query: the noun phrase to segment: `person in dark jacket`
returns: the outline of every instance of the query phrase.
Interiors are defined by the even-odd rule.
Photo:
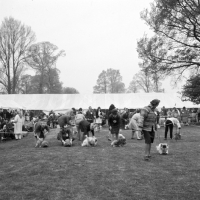
[[[112,143],[114,140],[118,140],[118,137],[120,129],[120,124],[121,120],[120,119],[120,115],[118,113],[117,109],[113,109],[110,115],[109,114],[108,122],[109,128],[112,135]]]
[[[107,119],[109,119],[109,117],[111,114],[113,109],[115,109],[115,108],[114,104],[111,104],[108,110]],[[111,131],[109,126],[109,131],[108,136],[107,136],[109,141],[111,141],[112,136]]]
[[[58,123],[60,127],[60,131],[57,136],[57,139],[61,141],[62,145],[63,143],[63,142],[66,136],[66,138],[72,140],[73,136],[71,128],[71,116],[65,115],[63,115],[58,118]],[[66,125],[70,126],[66,128],[65,127]]]
[[[91,106],[90,106],[87,112],[86,113],[85,117],[88,122],[93,123],[95,118],[94,113]]]
[[[97,124],[95,123],[91,123],[86,120],[82,120],[79,124],[79,128],[83,134],[82,140],[84,140],[85,136],[87,135],[89,138],[89,132],[91,132],[93,137],[94,135],[94,130],[97,126]]]
[[[121,128],[124,129],[125,129],[125,127],[129,122],[129,112],[127,108],[124,108],[124,110],[122,114],[121,115]]]

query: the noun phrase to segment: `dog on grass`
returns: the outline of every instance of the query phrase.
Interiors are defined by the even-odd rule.
[[[72,139],[65,139],[67,140],[62,140],[62,143],[64,147],[71,147],[72,145]]]
[[[160,143],[157,147],[156,145],[157,150],[159,153],[159,154],[163,155],[167,155],[168,153],[169,147],[167,143]]]
[[[126,143],[126,139],[124,135],[120,134],[118,136],[118,140],[114,140],[111,144],[112,147],[123,147]]]
[[[86,135],[86,137],[83,142],[81,146],[83,147],[87,147],[92,146],[93,147],[97,145],[97,138],[95,136],[89,137]]]

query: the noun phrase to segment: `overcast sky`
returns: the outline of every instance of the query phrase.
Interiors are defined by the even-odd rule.
[[[30,26],[36,35],[36,42],[48,41],[55,45],[61,50],[65,50],[67,56],[59,58],[57,63],[57,67],[60,71],[60,79],[65,87],[73,87],[81,93],[92,93],[99,74],[104,70],[110,68],[120,70],[125,86],[128,87],[135,73],[139,71],[138,63],[139,61],[136,49],[138,39],[145,33],[152,34],[145,22],[140,19],[140,13],[143,9],[147,8],[152,0],[0,0],[0,21],[3,21],[5,17],[11,16],[20,21],[24,24]],[[168,83],[163,85],[168,92],[172,90]]]

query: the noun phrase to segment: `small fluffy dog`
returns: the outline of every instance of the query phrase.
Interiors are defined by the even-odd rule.
[[[168,154],[168,151],[169,147],[167,143],[160,143],[157,147],[156,145],[157,151],[158,149],[159,154],[166,155]]]
[[[125,145],[126,143],[126,139],[124,135],[120,134],[118,136],[118,140],[114,140],[111,144],[112,147],[121,147]]]
[[[72,140],[68,139],[64,140],[66,141],[63,140],[62,142],[64,147],[71,147],[72,145]]]
[[[45,140],[42,138],[37,137],[36,146],[35,144],[36,149],[38,147],[48,147],[49,145],[49,143]]]
[[[42,138],[40,138],[36,136],[36,143],[35,147],[42,147],[42,142],[45,140]]]
[[[181,138],[181,134],[180,133],[176,133],[174,137],[175,140],[180,140]]]
[[[97,138],[95,136],[89,137],[86,135],[86,137],[83,142],[81,146],[84,147],[84,146],[87,147],[92,146],[93,147],[97,145]]]

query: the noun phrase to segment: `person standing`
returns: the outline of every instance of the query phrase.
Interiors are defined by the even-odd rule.
[[[155,99],[150,102],[150,105],[147,106],[142,109],[141,110],[140,114],[140,118],[138,122],[138,126],[141,131],[142,129],[143,135],[144,133],[145,145],[145,151],[144,160],[148,162],[151,156],[150,154],[151,150],[151,144],[154,142],[155,132],[157,129],[157,118],[156,107],[159,105],[160,101],[161,100]]]
[[[111,114],[113,109],[115,109],[115,108],[114,104],[111,104],[108,110],[107,119],[109,119],[109,117]],[[110,127],[109,126],[109,131],[108,136],[107,136],[109,141],[111,141],[112,134],[111,133]]]
[[[94,113],[91,106],[89,106],[89,108],[87,112],[86,113],[85,117],[88,122],[93,123],[95,118],[94,115]]]
[[[102,111],[100,107],[98,107],[96,111],[96,123],[98,126],[98,130],[99,132],[102,126],[102,121],[103,115]]]
[[[15,139],[17,140],[22,139],[22,128],[23,122],[22,115],[20,110],[18,110],[14,119],[15,120],[12,120],[10,121],[14,123],[14,129]]]

